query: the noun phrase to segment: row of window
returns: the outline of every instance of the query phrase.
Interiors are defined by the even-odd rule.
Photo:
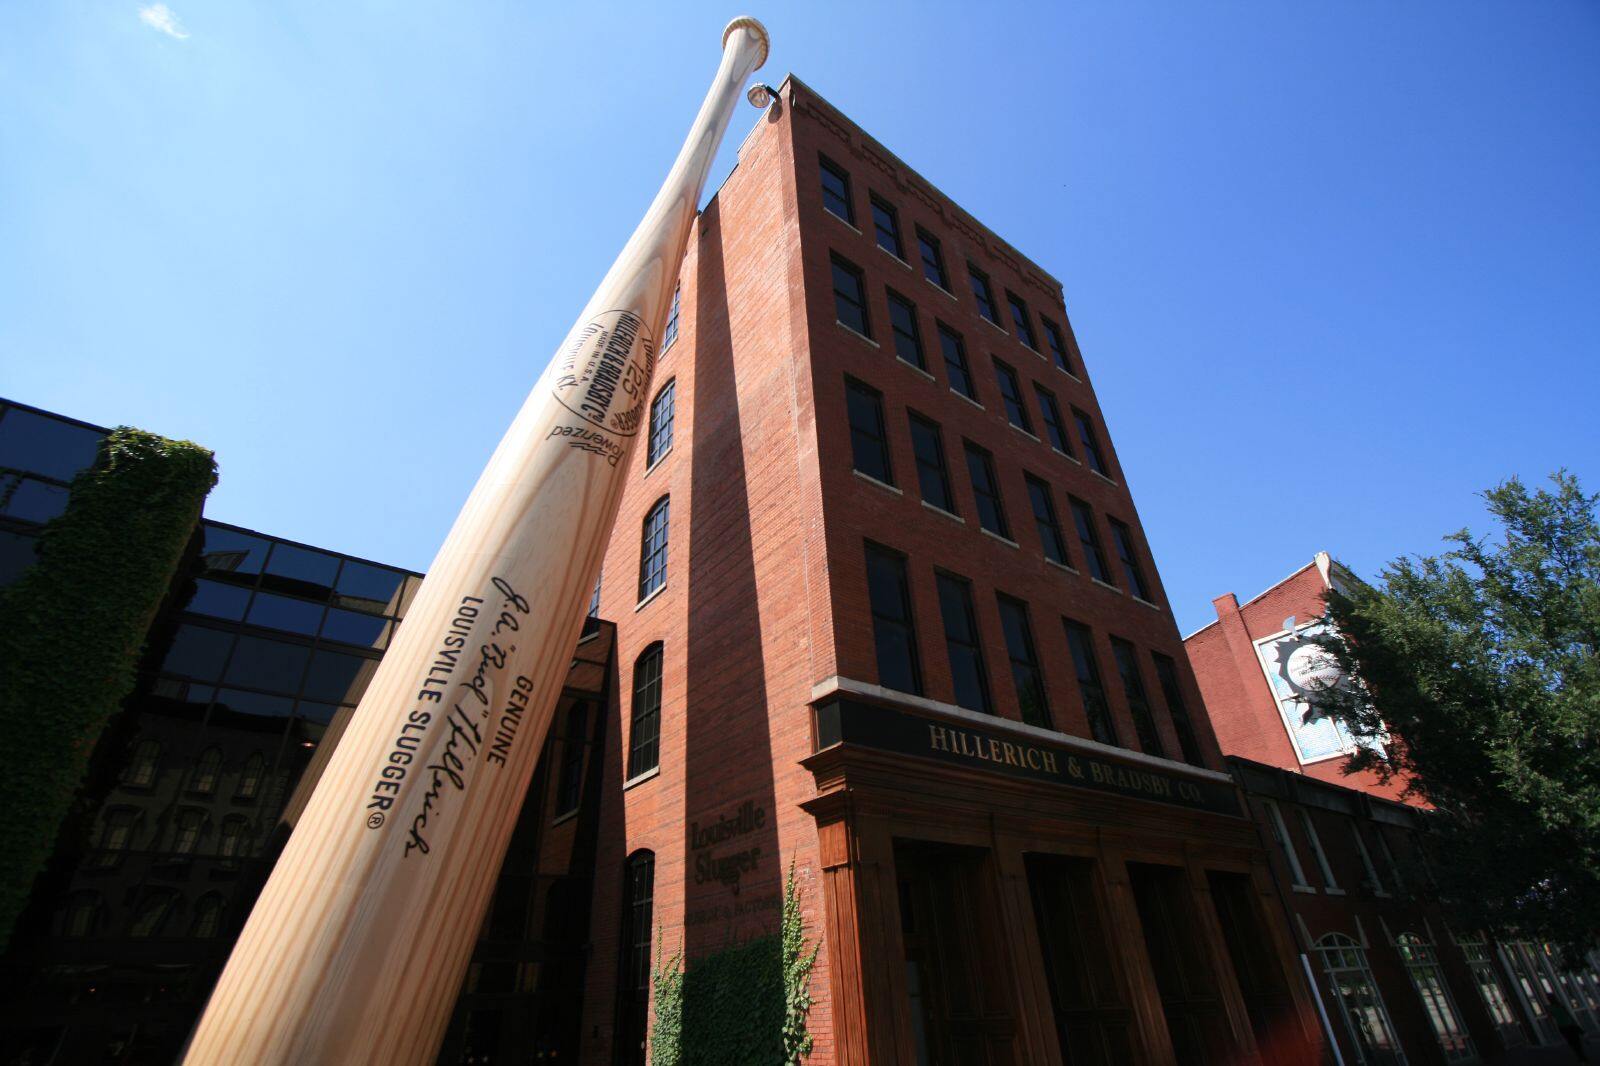
[[[164,857],[187,857],[206,853],[226,860],[256,855],[255,829],[250,818],[243,815],[229,815],[220,819],[220,828],[207,851],[200,851],[201,840],[209,836],[212,820],[206,811],[195,808],[179,809],[169,824],[166,847],[159,854]],[[89,865],[101,867],[116,865],[124,852],[134,850],[135,838],[143,821],[141,812],[132,807],[113,807],[103,811],[95,855]]]
[[[824,156],[818,156],[823,205],[832,214],[854,227],[856,217],[849,172]],[[902,262],[908,264],[898,209],[886,198],[874,191],[869,192],[874,238],[878,246]],[[923,278],[954,297],[940,240],[921,225],[913,225]],[[977,313],[997,328],[1004,331],[989,275],[969,260],[966,264],[968,281]],[[1042,355],[1026,300],[1009,290],[1004,290],[1007,311],[1017,338],[1032,351]],[[1077,376],[1070,358],[1063,331],[1057,324],[1041,314],[1039,320],[1052,361],[1062,371]]]
[[[1086,462],[1091,470],[1109,479],[1113,475],[1091,418],[1078,407],[1069,405],[1072,421],[1069,430],[1054,392],[1035,382],[1032,388],[1041,427],[1050,446],[1067,457]],[[836,254],[831,259],[836,318],[841,324],[871,340],[873,329],[863,273],[858,267]],[[884,288],[894,351],[898,358],[931,377],[916,304],[890,287]],[[982,407],[982,404],[964,336],[936,317],[935,330],[950,389]],[[1017,368],[994,356],[992,361],[997,389],[1010,424],[1039,440]]]
[[[1130,526],[1107,515],[1111,545],[1116,558],[1116,571],[1108,560],[1090,504],[1068,493],[1067,502],[1079,554],[1091,578],[1117,588],[1119,570],[1125,589],[1144,602],[1155,602]],[[846,377],[846,402],[854,470],[891,487],[897,484],[890,447],[882,393],[859,381]],[[940,424],[908,407],[907,412],[919,490],[924,503],[961,518],[961,510],[954,497]],[[963,437],[962,449],[980,528],[1014,543],[1015,539],[992,453]],[[1055,494],[1045,480],[1024,471],[1030,511],[1045,559],[1064,567],[1075,567],[1056,508]]]
[[[155,889],[146,893],[132,912],[125,929],[126,935],[135,938],[147,938],[173,935],[173,919],[184,907],[177,892],[169,889]],[[83,890],[69,896],[57,918],[57,931],[65,937],[82,938],[100,935],[104,932],[106,907],[99,891]],[[226,904],[221,893],[213,891],[203,895],[195,902],[186,935],[192,938],[205,939],[215,937],[220,933]]]
[[[869,542],[866,546],[867,583],[880,684],[888,688],[917,695],[925,694],[906,556],[892,549]],[[958,574],[936,569],[935,580],[956,704],[983,713],[996,713],[976,615],[971,582]],[[1058,730],[1041,668],[1027,603],[997,592],[996,603],[1021,719],[1028,724]],[[1112,715],[1091,629],[1065,616],[1062,620],[1082,710],[1094,739],[1108,745],[1129,746],[1120,735]],[[1138,749],[1160,758],[1166,755],[1136,648],[1129,642],[1115,636],[1109,637],[1116,671],[1137,735]],[[1197,765],[1204,763],[1173,659],[1152,652],[1151,660],[1184,761]]]
[[[1363,890],[1379,895],[1406,894],[1407,886],[1400,863],[1396,859],[1382,831],[1375,826],[1373,833],[1387,875],[1381,875],[1356,819],[1341,816],[1348,826],[1361,864],[1360,885]],[[1282,852],[1294,886],[1303,889],[1312,888],[1282,810],[1275,800],[1264,797],[1261,801],[1275,843]],[[1301,830],[1309,845],[1325,890],[1343,892],[1317,830],[1314,819],[1307,808],[1297,805],[1295,809]],[[1413,839],[1413,847],[1424,877],[1432,880],[1422,856],[1420,840]]]

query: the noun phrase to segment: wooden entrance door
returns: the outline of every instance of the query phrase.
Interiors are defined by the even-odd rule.
[[[1016,1062],[1011,965],[1002,934],[987,850],[911,842],[898,842],[894,850],[907,987],[917,1066],[1010,1066]]]
[[[1240,1052],[1231,1032],[1225,1006],[1217,986],[1225,971],[1216,963],[1199,930],[1199,921],[1185,871],[1177,867],[1128,863],[1128,872],[1151,968],[1154,973],[1176,1060],[1183,1064],[1232,1063]]]

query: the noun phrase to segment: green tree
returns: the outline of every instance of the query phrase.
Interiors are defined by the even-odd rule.
[[[1483,494],[1500,531],[1483,539],[1463,530],[1445,539],[1454,546],[1439,556],[1396,559],[1383,570],[1379,582],[1329,594],[1328,613],[1336,634],[1320,640],[1356,683],[1336,687],[1315,701],[1365,741],[1350,764],[1404,782],[1410,794],[1437,807],[1428,841],[1431,867],[1460,927],[1507,931],[1568,946],[1591,946],[1600,935],[1600,560],[1599,496],[1585,495],[1577,479],[1563,471],[1552,477],[1550,488],[1530,490],[1515,478]]]

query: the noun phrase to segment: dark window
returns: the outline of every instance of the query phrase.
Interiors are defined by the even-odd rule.
[[[400,572],[346,559],[343,564],[336,583],[334,601],[336,606],[381,614],[396,614],[398,610],[398,594],[406,576]]]
[[[1036,652],[1026,605],[1017,599],[1001,594],[998,598],[998,605],[1022,719],[1025,723],[1044,728],[1050,728],[1052,724],[1047,695]]]
[[[1090,576],[1095,579],[1107,584],[1114,584],[1112,575],[1107,565],[1094,522],[1092,510],[1088,504],[1074,497],[1069,497],[1069,502],[1080,542]]]
[[[1137,654],[1131,643],[1113,636],[1111,641],[1114,657],[1138,737],[1141,749],[1147,754],[1159,757],[1165,756],[1164,746],[1157,731],[1152,709],[1148,699],[1139,668]]]
[[[195,625],[178,626],[161,666],[162,672],[208,681],[218,680],[234,641],[233,632]]]
[[[938,323],[938,330],[941,347],[951,387],[956,391],[970,399],[977,400],[974,384],[968,363],[962,337],[942,323]]]
[[[1065,627],[1083,707],[1094,740],[1111,745],[1119,744],[1106,699],[1090,632],[1084,625],[1064,619]]]
[[[587,748],[587,733],[588,705],[582,701],[577,701],[568,709],[565,719],[560,768],[558,775],[555,814],[560,815],[576,810],[581,800],[584,761]]]
[[[656,768],[659,764],[659,750],[663,648],[659,642],[649,646],[635,661],[627,775],[630,779]]]
[[[924,275],[927,280],[948,291],[949,283],[942,257],[940,242],[920,227],[916,229]]]
[[[994,363],[998,384],[1008,419],[1013,425],[1031,434],[1031,423],[1022,400],[1020,386],[1017,374],[1014,368],[995,358]]]
[[[653,465],[672,447],[675,411],[675,379],[668,381],[659,391],[651,405],[647,457],[647,467]]]
[[[358,702],[375,672],[378,660],[333,651],[324,649],[314,654],[304,682],[303,694],[307,699],[354,705]]]
[[[965,448],[967,463],[975,497],[980,525],[995,534],[1010,540],[1009,529],[1005,516],[1002,498],[991,455],[982,448],[967,442]]]
[[[34,534],[0,530],[0,587],[4,587],[19,579],[24,572],[36,562],[38,536]]]
[[[587,613],[589,617],[593,618],[598,617],[600,609],[600,600],[602,588],[603,574],[603,570],[601,575],[597,577],[593,590]]]
[[[42,524],[50,521],[66,511],[70,494],[67,488],[40,480],[7,474],[0,476],[0,513],[19,520]]]
[[[664,330],[661,352],[665,353],[677,339],[679,331],[679,324],[681,289],[681,283],[674,291],[670,308],[669,317]]]
[[[896,292],[889,290],[887,295],[893,342],[897,356],[920,369],[927,370],[920,339],[920,330],[914,305]]]
[[[275,576],[279,580],[262,583],[283,591],[291,591],[299,595],[326,600],[334,584],[340,560],[334,555],[275,541],[265,569],[266,574]]]
[[[886,434],[881,393],[857,381],[846,378],[848,416],[854,469],[885,484],[894,485]]]
[[[969,281],[981,316],[997,326],[999,323],[993,299],[988,276],[969,263]]]
[[[862,274],[858,268],[835,255],[832,259],[832,274],[835,299],[836,317],[839,322],[861,334],[870,337],[870,326]]]
[[[969,584],[963,579],[940,572],[937,576],[939,597],[955,699],[959,706],[985,713],[992,713],[987,678]]]
[[[618,963],[618,1009],[616,1021],[616,1046],[615,1061],[618,1066],[644,1066],[646,1061],[652,941],[654,935],[653,914],[653,885],[654,857],[651,851],[639,851],[627,860],[624,873],[624,896],[621,939]]]
[[[216,700],[214,706],[214,718],[223,711],[260,718],[286,719],[295,712],[295,701],[290,698],[223,688],[216,691]]]
[[[910,417],[910,427],[922,498],[925,502],[953,514],[956,510],[949,482],[946,460],[942,444],[942,435],[938,425],[913,413]]]
[[[1072,452],[1062,421],[1056,398],[1052,393],[1036,384],[1035,390],[1048,441],[1053,448],[1070,456]]]
[[[904,257],[896,209],[877,196],[872,194],[870,201],[877,245],[903,261]]]
[[[1180,686],[1174,661],[1166,656],[1152,653],[1152,657],[1159,684],[1185,761],[1195,766],[1203,766],[1204,762],[1192,722]]]
[[[323,604],[261,591],[256,594],[249,611],[248,621],[255,625],[314,636],[319,629],[325,608]]]
[[[204,527],[204,543],[202,551],[202,563],[208,575],[235,584],[249,585],[254,583],[254,577],[261,572],[270,544],[263,538],[206,523]]]
[[[68,482],[94,462],[103,433],[97,430],[71,423],[56,417],[12,407],[7,409],[0,421],[0,466]]]
[[[849,223],[853,224],[854,218],[850,192],[850,180],[847,172],[824,157],[820,157],[820,173],[823,203],[827,210]]]
[[[1058,368],[1070,374],[1073,373],[1063,335],[1060,329],[1048,319],[1041,316],[1040,320],[1044,330],[1047,344],[1053,361]]]
[[[662,497],[651,509],[643,522],[638,596],[641,600],[663,585],[666,579],[667,553],[669,530],[669,497]]]
[[[1025,475],[1031,505],[1044,556],[1049,560],[1064,566],[1069,565],[1064,538],[1054,508],[1051,491],[1047,484],[1029,475]]]
[[[231,684],[289,694],[297,693],[309,658],[309,649],[302,645],[247,635],[240,635],[230,659],[225,679]]]
[[[892,551],[869,543],[866,549],[867,577],[880,683],[885,687],[920,695],[922,688],[912,615],[910,592],[904,557]]]
[[[199,579],[194,582],[191,597],[183,609],[194,613],[232,620],[241,620],[244,616],[246,605],[251,593],[246,589],[205,579]]]
[[[330,607],[324,620],[321,634],[324,639],[378,649],[385,648],[391,623],[386,619],[368,614]]]
[[[1111,530],[1113,543],[1129,590],[1135,596],[1147,602],[1154,602],[1144,576],[1138,557],[1131,529],[1124,523],[1108,516],[1108,522]]]
[[[1019,338],[1031,349],[1037,350],[1038,346],[1029,315],[1026,303],[1015,294],[1007,290],[1006,294],[1009,310]]]
[[[1088,465],[1096,472],[1109,477],[1110,474],[1099,445],[1092,421],[1086,413],[1073,406],[1072,412],[1079,438],[1087,458]]]

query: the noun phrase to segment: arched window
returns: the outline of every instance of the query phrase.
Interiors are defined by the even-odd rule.
[[[95,865],[114,865],[120,858],[120,854],[133,846],[138,813],[134,808],[121,807],[108,809],[103,813],[98,844],[100,852]]]
[[[209,795],[215,791],[222,764],[222,754],[219,748],[211,747],[204,750],[196,762],[192,777],[191,792]]]
[[[221,895],[215,891],[204,895],[197,901],[193,918],[191,923],[190,934],[193,938],[206,939],[216,937],[219,933],[224,904]]]
[[[615,1041],[616,1061],[620,1066],[640,1066],[644,1065],[650,990],[650,968],[653,927],[653,888],[654,854],[642,849],[628,858],[624,872],[622,936],[619,942],[618,980],[618,1006]]]
[[[176,895],[170,891],[160,890],[148,894],[138,908],[130,925],[129,934],[134,937],[153,937],[162,935],[176,901]]]
[[[647,468],[659,461],[672,446],[675,409],[675,379],[670,379],[658,392],[650,407],[650,425],[647,452]]]
[[[127,765],[122,776],[122,783],[128,787],[147,788],[154,784],[161,750],[160,744],[153,740],[145,739],[137,745],[130,761]]]
[[[1329,933],[1316,942],[1316,949],[1344,1021],[1347,1034],[1364,1062],[1399,1062],[1400,1049],[1387,1011],[1367,963],[1364,948],[1349,936],[1339,933]]]
[[[235,798],[247,800],[256,798],[259,793],[265,769],[265,757],[258,751],[251,754],[245,762],[239,780]]]
[[[180,811],[175,822],[172,851],[179,855],[188,855],[194,852],[199,842],[206,819],[205,812],[198,810],[191,809]]]
[[[249,853],[249,828],[247,819],[239,815],[233,815],[224,819],[218,844],[218,854],[225,858],[236,858]]]
[[[641,541],[641,553],[638,596],[641,601],[664,585],[666,577],[668,536],[669,530],[669,497],[663,496],[650,510],[644,520]]]
[[[93,936],[98,930],[102,911],[101,898],[99,892],[88,890],[75,893],[70,897],[62,915],[60,927],[63,936],[77,938]]]
[[[658,642],[648,647],[635,662],[627,775],[630,779],[657,768],[659,764],[660,714],[663,654],[662,644]]]
[[[1422,1003],[1436,1038],[1447,1061],[1464,1061],[1477,1059],[1475,1049],[1462,1024],[1432,944],[1413,933],[1406,932],[1395,937],[1395,945]]]

